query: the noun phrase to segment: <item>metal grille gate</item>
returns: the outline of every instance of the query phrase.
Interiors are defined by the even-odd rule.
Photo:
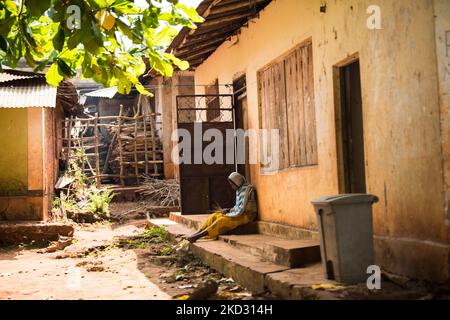
[[[233,137],[232,143],[226,143],[226,131],[235,129],[234,121],[233,95],[179,95],[177,99],[177,121],[178,129],[185,129],[191,136],[190,153],[192,157],[190,164],[185,161],[180,163],[181,214],[196,214],[207,213],[218,208],[228,208],[234,205],[234,193],[227,181],[228,174],[236,170],[235,161],[235,141]],[[209,129],[217,129],[223,136],[223,163],[206,164],[203,156],[205,148],[214,141],[203,141],[203,133]],[[198,157],[201,152],[201,161],[193,161]],[[199,128],[202,132],[199,137]],[[179,156],[187,155],[184,153]]]

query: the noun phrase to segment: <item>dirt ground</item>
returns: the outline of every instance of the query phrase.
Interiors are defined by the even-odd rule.
[[[210,299],[256,299],[250,293],[234,283],[233,279],[228,279],[203,265],[186,251],[176,249],[175,244],[168,241],[147,242],[143,237],[147,225],[144,214],[139,210],[140,206],[132,203],[118,203],[111,206],[112,215],[120,218],[118,223],[107,223],[88,225],[77,225],[73,239],[64,239],[45,248],[39,248],[26,245],[0,248],[0,299],[170,299],[185,296],[203,286],[206,280],[212,279],[219,284],[218,292],[201,298]]]

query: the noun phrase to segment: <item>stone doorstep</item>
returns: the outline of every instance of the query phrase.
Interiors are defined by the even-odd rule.
[[[302,229],[273,223],[257,221],[249,225],[246,225],[234,230],[230,235],[221,236],[220,238],[229,244],[238,248],[248,253],[259,256],[276,264],[286,266],[291,268],[296,267],[301,267],[308,264],[320,262],[320,241],[315,239],[315,235]],[[197,230],[206,219],[208,215],[187,215],[183,216],[178,213],[171,213],[169,219],[178,223]],[[287,239],[284,237],[280,237],[280,234],[286,235],[291,235],[293,239]]]
[[[321,261],[320,250],[320,242],[317,240],[288,240],[262,234],[249,234],[247,235],[228,235],[220,236],[220,238],[229,244],[251,254],[259,256],[276,264],[282,265],[291,268],[300,267]]]
[[[15,245],[23,243],[29,243],[32,241],[39,243],[58,240],[59,236],[73,236],[74,228],[72,225],[61,223],[48,223],[40,221],[2,221],[0,224],[0,243],[7,244],[13,244]]]
[[[288,240],[319,240],[319,236],[318,232],[301,228],[264,221],[255,221],[233,230],[233,235],[248,234],[260,234],[269,235]],[[201,225],[207,218],[208,214],[190,215],[183,215],[179,212],[170,212],[169,219],[193,229],[199,229]]]
[[[316,264],[299,269],[294,269],[267,261],[261,257],[242,250],[223,241],[200,240],[195,243],[190,245],[190,250],[206,264],[227,276],[232,278],[238,283],[254,293],[262,293],[268,289],[280,297],[286,299],[301,299],[305,297],[305,292],[301,289],[306,286],[308,290],[312,284],[327,283],[328,281],[323,277],[321,264]],[[180,236],[192,233],[194,230],[167,218],[153,219],[148,222],[155,226],[165,226],[172,239],[174,239]],[[296,270],[301,270],[296,273],[291,273]]]

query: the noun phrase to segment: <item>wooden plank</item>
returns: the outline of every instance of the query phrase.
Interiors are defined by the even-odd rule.
[[[288,128],[289,152],[290,166],[301,165],[300,139],[299,116],[299,105],[298,101],[299,99],[297,87],[298,86],[297,67],[297,62],[295,52],[287,57],[285,66],[286,68],[286,98],[288,121]]]
[[[264,107],[265,119],[265,127],[267,135],[265,140],[266,160],[268,160],[272,152],[271,143],[270,130],[273,129],[273,124],[271,111],[272,97],[271,91],[272,85],[271,76],[272,70],[270,67],[264,74],[264,87],[265,103]],[[270,164],[266,164],[265,167],[269,167]]]
[[[274,66],[273,78],[274,84],[274,101],[272,109],[272,118],[276,124],[275,129],[279,129],[279,169],[283,169],[289,167],[289,155],[288,132],[287,124],[286,105],[286,93],[285,78],[284,61],[281,61]]]
[[[113,146],[117,137],[117,133],[118,132],[114,133],[113,137],[109,145],[107,154],[104,165],[102,172],[102,174],[106,174],[108,168],[111,155],[113,151]]]
[[[135,170],[135,174],[137,177],[137,182],[139,185],[139,171],[138,164],[137,147],[137,141],[136,139],[137,135],[138,121],[135,117],[134,128],[134,138],[135,136],[134,143],[134,152]]]
[[[94,121],[94,126],[95,124],[94,131],[94,138],[95,152],[96,170],[95,168],[96,186],[99,187],[100,187],[100,161],[98,143],[99,139],[98,138],[99,131],[97,126],[98,122],[98,114],[96,114],[96,117]]]
[[[297,103],[297,111],[298,115],[296,117],[298,124],[298,130],[296,133],[297,141],[299,141],[299,161],[296,165],[304,166],[308,165],[307,152],[307,137],[305,127],[305,117],[304,94],[303,71],[303,67],[302,48],[300,48],[294,52],[296,64],[296,77]]]
[[[144,155],[146,164],[145,167],[145,174],[148,175],[148,155],[147,151],[148,151],[147,139],[144,139],[145,149],[144,151],[145,151]],[[143,120],[143,125],[144,135],[146,138],[147,134],[147,126],[146,117],[144,117]],[[153,151],[154,153],[154,148]]]
[[[122,140],[120,136],[122,120],[123,109],[123,105],[121,103],[119,111],[118,126],[118,132],[117,136],[119,147],[119,161],[120,169],[119,167],[120,172],[119,177],[120,175],[120,181],[122,186],[124,186],[125,185],[124,176],[123,160],[122,153],[123,152],[122,147]]]
[[[152,160],[156,160],[156,154],[155,152],[156,148],[155,133],[155,129],[153,121],[152,120],[154,119],[150,119],[150,125],[152,140]],[[158,166],[155,164],[154,163],[153,170],[154,168],[153,173],[156,174],[158,173]]]
[[[266,127],[265,120],[266,116],[265,111],[265,83],[264,79],[265,75],[263,72],[258,72],[257,76],[258,88],[258,95],[259,99],[258,99],[259,121],[259,129],[265,129]],[[262,168],[264,167],[263,160],[263,156],[265,153],[266,148],[266,144],[265,140],[261,137],[260,142],[260,152],[259,156],[261,167]]]
[[[266,155],[268,160],[272,152],[270,130],[274,128],[272,110],[271,106],[273,102],[273,89],[272,91],[273,86],[272,75],[273,71],[270,67],[265,73],[265,93],[266,97],[265,101],[266,101],[264,109],[266,117],[266,127],[267,131],[266,140]],[[269,167],[269,163],[265,166]]]
[[[68,127],[68,134],[67,136],[68,146],[67,161],[69,160],[71,144],[72,144],[71,135],[72,125],[72,121],[71,122],[70,120]],[[73,116],[70,116],[70,119],[72,120]]]
[[[302,48],[302,69],[304,98],[305,134],[307,138],[306,141],[306,148],[307,164],[310,165],[317,164],[317,150],[316,131],[315,114],[314,91],[313,65],[312,56],[312,45],[310,44]]]

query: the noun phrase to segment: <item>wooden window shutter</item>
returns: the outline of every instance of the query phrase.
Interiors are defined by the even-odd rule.
[[[316,129],[315,112],[314,87],[312,51],[312,44],[308,43],[307,45],[300,47],[286,57],[285,63],[286,69],[286,93],[289,135],[289,146],[290,166],[303,166],[318,164],[317,151]]]
[[[258,88],[260,119],[260,128],[265,129],[279,129],[279,169],[291,167],[314,165],[318,164],[315,111],[313,65],[312,50],[312,43],[308,42],[294,50],[288,55],[267,67],[258,73]],[[261,147],[263,152],[270,155],[271,151],[270,141],[262,141]]]

